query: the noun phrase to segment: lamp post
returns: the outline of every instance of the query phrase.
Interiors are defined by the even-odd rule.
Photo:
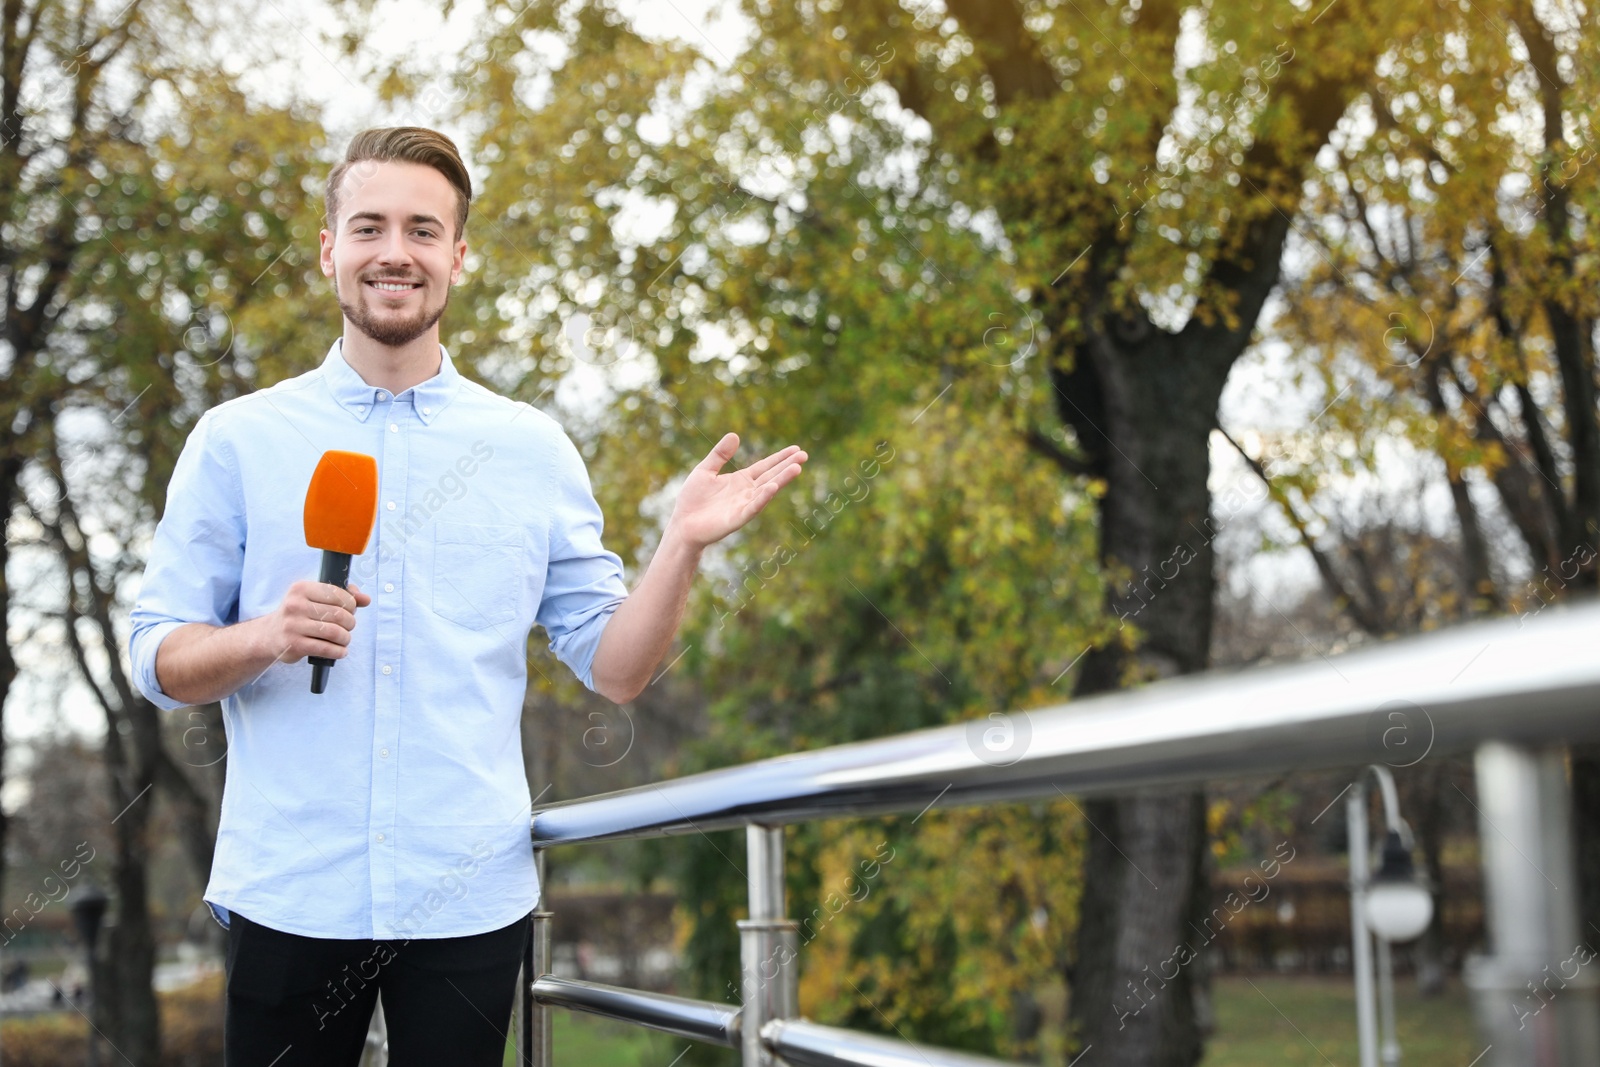
[[[1393,977],[1389,943],[1414,939],[1425,930],[1432,916],[1432,897],[1415,874],[1410,851],[1410,829],[1399,816],[1398,799],[1392,775],[1386,767],[1374,765],[1367,768],[1378,783],[1384,803],[1386,830],[1379,872],[1368,878],[1367,796],[1366,771],[1359,776],[1347,804],[1348,843],[1357,1020],[1361,1067],[1379,1067],[1378,1002],[1381,993],[1383,1036],[1381,1060],[1384,1067],[1395,1067],[1400,1059],[1393,1009]],[[1378,975],[1375,983],[1373,941],[1375,937]]]
[[[96,986],[95,948],[102,921],[109,904],[108,896],[93,883],[84,886],[71,906],[71,910],[80,940],[84,946],[87,975],[88,1009],[85,1014],[89,1021],[87,1062],[90,1067],[99,1067],[99,1051],[93,1019],[94,1008],[98,1000]]]

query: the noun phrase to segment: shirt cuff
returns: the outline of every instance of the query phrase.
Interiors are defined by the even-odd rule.
[[[166,621],[152,624],[135,632],[130,639],[130,658],[134,667],[134,680],[141,693],[161,710],[170,711],[190,706],[187,702],[173,699],[161,689],[157,678],[156,665],[157,652],[163,640],[175,630],[188,624],[182,621]]]
[[[593,681],[593,661],[602,636],[610,618],[625,598],[619,598],[549,644],[550,649],[560,660],[568,665],[583,685],[591,691],[596,692]]]

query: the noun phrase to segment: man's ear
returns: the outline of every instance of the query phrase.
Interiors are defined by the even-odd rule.
[[[325,277],[333,277],[334,273],[333,254],[334,236],[328,229],[321,229],[319,233],[319,242],[320,248],[319,257],[321,269]]]
[[[451,285],[459,284],[464,264],[464,258],[469,248],[464,237],[457,241],[454,253],[451,276]]]

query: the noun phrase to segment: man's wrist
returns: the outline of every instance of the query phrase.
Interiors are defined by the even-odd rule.
[[[673,523],[669,522],[665,528],[655,555],[670,565],[684,567],[692,572],[697,570],[706,546],[696,544],[686,537],[681,532]]]
[[[247,662],[253,669],[260,671],[267,669],[275,662],[283,650],[271,648],[271,642],[269,616],[259,616],[236,624],[236,631],[241,639]]]

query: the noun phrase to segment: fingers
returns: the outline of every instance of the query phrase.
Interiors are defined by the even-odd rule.
[[[353,595],[355,599],[355,606],[360,607],[368,606],[372,601],[371,595],[363,593],[355,583],[350,583],[347,588]]]
[[[760,485],[764,480],[764,476],[777,469],[781,470],[781,465],[787,462],[802,463],[810,457],[796,445],[791,445],[770,455],[746,468],[746,472]]]
[[[340,588],[329,583],[305,580],[296,582],[290,587],[289,597],[301,599],[310,604],[336,607],[348,612],[359,606],[359,601],[349,590]]]
[[[307,615],[286,615],[274,641],[280,649],[277,659],[288,664],[298,662],[308,656],[318,656],[336,660],[347,657],[352,638],[350,628],[340,619],[319,617],[315,613]],[[327,607],[327,611],[331,612],[338,609]],[[353,622],[354,617],[346,615]]]
[[[799,463],[792,463],[757,485],[740,521],[741,525],[747,522],[762,510],[774,499],[782,487],[799,475],[802,469]]]
[[[354,593],[323,582],[302,581],[293,584],[285,601],[285,612],[291,631],[296,635],[336,646],[348,645],[350,639],[349,634],[356,624],[355,608],[371,603],[371,597],[357,589]],[[306,654],[334,656],[334,652],[319,648]],[[343,656],[342,647],[337,654]]]
[[[756,487],[758,491],[774,496],[778,490],[791,481],[801,473],[802,468],[799,463],[792,463],[759,480]]]
[[[351,632],[338,621],[330,619],[320,620],[314,618],[300,621],[300,636],[309,640],[303,654],[321,656],[333,659],[344,658],[348,653],[348,647],[352,640]]]
[[[706,469],[716,473],[734,456],[740,442],[737,433],[729,432],[720,439],[709,454],[697,465],[699,469]]]

